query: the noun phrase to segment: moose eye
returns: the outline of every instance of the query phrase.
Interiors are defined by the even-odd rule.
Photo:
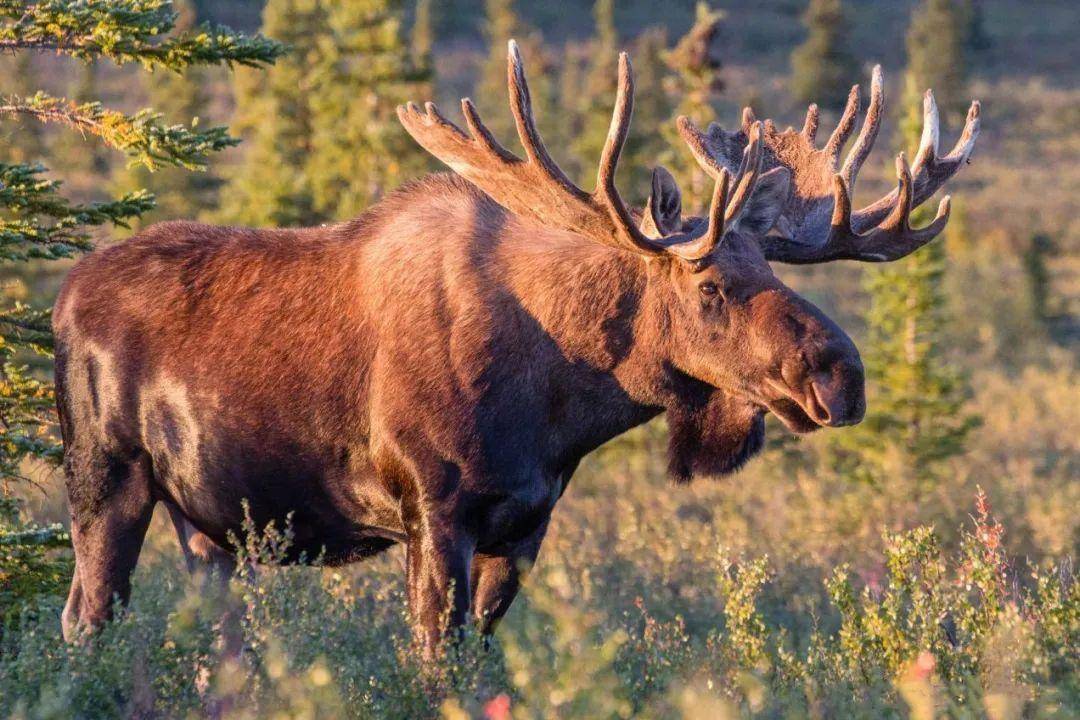
[[[712,298],[718,294],[718,287],[713,281],[704,281],[699,286],[699,291],[703,297],[708,299]]]

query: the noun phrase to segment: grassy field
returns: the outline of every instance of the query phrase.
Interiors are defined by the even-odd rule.
[[[965,232],[948,231],[948,361],[968,373],[972,392],[964,410],[982,420],[944,478],[930,485],[905,476],[900,456],[893,482],[857,483],[830,463],[841,428],[794,440],[770,420],[768,450],[736,476],[677,488],[665,479],[663,419],[609,443],[584,462],[558,507],[536,569],[490,645],[466,636],[435,671],[422,668],[408,642],[401,548],[357,566],[245,570],[231,584],[232,601],[243,607],[244,656],[239,662],[221,653],[218,620],[228,601],[188,578],[165,512],[155,518],[127,612],[84,647],[70,648],[60,640],[60,594],[10,613],[0,631],[0,716],[18,718],[118,717],[373,718],[846,717],[1067,718],[1080,716],[1080,593],[1071,562],[1080,545],[1080,227],[1077,192],[1080,187],[1080,7],[1073,2],[989,0],[983,4],[992,47],[974,73],[970,94],[982,100],[984,128],[973,163],[950,185]],[[784,76],[801,2],[729,2],[721,122],[733,125],[748,100],[784,124],[800,124],[802,110],[787,98]],[[860,343],[867,301],[859,265],[778,268],[784,280],[826,310]],[[467,92],[483,55],[477,39],[481,3],[459,1],[441,12],[437,92],[443,103]],[[897,98],[908,3],[852,2],[860,60],[885,62],[891,98]],[[553,44],[579,41],[590,3],[537,3],[525,13]],[[626,35],[666,22],[673,38],[689,24],[693,3],[673,1],[670,17],[641,1],[617,4]],[[29,512],[41,522],[66,520],[61,480],[48,475],[25,493]],[[867,199],[890,183],[885,161],[893,145],[884,136],[862,179]],[[257,3],[235,2],[209,8],[218,20],[255,28]],[[256,559],[281,552],[289,530],[248,540],[240,553]],[[1046,276],[1034,287],[1029,269],[1033,236],[1042,233],[1051,243]],[[24,293],[45,299],[56,289],[55,273],[24,276]],[[221,79],[211,113],[227,121],[232,102]],[[124,75],[105,73],[109,93],[123,94]],[[95,177],[82,177],[73,184],[92,196]]]

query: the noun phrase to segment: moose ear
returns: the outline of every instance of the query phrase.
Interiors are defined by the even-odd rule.
[[[652,173],[652,193],[646,205],[640,228],[643,233],[650,237],[659,238],[679,230],[681,225],[681,193],[673,176],[665,168],[657,166]]]
[[[739,231],[747,235],[756,236],[764,236],[775,225],[788,198],[790,182],[790,173],[787,168],[778,167],[765,173],[759,177],[752,196],[748,201],[739,218],[737,224]]]

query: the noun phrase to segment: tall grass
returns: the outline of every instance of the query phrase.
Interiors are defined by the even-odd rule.
[[[741,558],[720,547],[681,561],[697,578],[691,591],[652,592],[679,579],[646,556],[640,584],[624,571],[636,559],[615,549],[607,567],[588,553],[549,556],[540,564],[491,644],[469,633],[434,668],[421,665],[408,637],[399,557],[391,554],[348,572],[324,568],[241,566],[226,599],[180,573],[175,558],[159,557],[140,568],[131,607],[81,647],[66,646],[59,637],[59,599],[47,599],[7,625],[0,650],[0,714],[17,718],[118,717],[336,718],[897,717],[1071,717],[1080,709],[1077,649],[1080,645],[1080,596],[1068,565],[1028,564],[1005,555],[1002,528],[982,493],[955,547],[947,552],[930,526],[885,535],[883,574],[860,581],[846,564],[835,567],[816,584],[791,589],[766,557]],[[271,529],[242,543],[241,559],[272,560],[287,549],[290,533]],[[228,603],[242,605],[243,655],[238,659],[222,651],[219,620]]]

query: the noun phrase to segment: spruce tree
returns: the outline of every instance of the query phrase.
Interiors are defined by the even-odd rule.
[[[555,100],[555,84],[552,78],[555,66],[540,33],[522,20],[516,11],[514,0],[486,0],[485,7],[484,35],[488,51],[475,86],[473,98],[487,126],[509,148],[519,148],[514,121],[508,107],[507,70],[507,44],[510,39],[516,39],[528,69],[529,85],[536,120],[546,145],[557,154],[564,138],[564,127],[560,127],[554,112]]]
[[[572,154],[580,160],[579,180],[585,188],[595,182],[596,165],[606,142],[617,85],[617,68],[619,47],[614,15],[615,8],[613,0],[595,0],[593,12],[595,25],[595,34],[590,44],[588,65],[580,89],[576,95],[575,110],[579,116],[580,130],[572,140]],[[623,163],[620,168],[620,176],[625,176],[627,164]]]
[[[223,196],[218,219],[226,222],[257,226],[288,226],[317,224],[327,218],[315,210],[314,192],[304,167],[311,154],[312,120],[309,98],[316,89],[317,75],[322,66],[323,43],[315,42],[327,29],[326,11],[321,2],[313,0],[269,0],[263,10],[262,32],[295,49],[266,72],[239,71],[235,77],[235,92],[238,111],[233,120],[233,127],[245,140],[242,162],[230,169],[228,187]]]
[[[848,90],[858,73],[858,64],[849,47],[850,28],[841,0],[811,0],[802,18],[808,32],[807,39],[791,54],[791,90],[794,97],[804,103],[816,103],[826,108],[839,108],[845,102]]]
[[[311,183],[315,211],[323,217],[336,220],[353,218],[386,193],[405,180],[421,174],[429,167],[429,155],[420,150],[398,121],[395,108],[402,103],[428,96],[429,68],[416,66],[402,30],[403,4],[400,0],[337,0],[325,4],[329,31],[321,55],[321,67],[313,83],[316,89],[307,97],[311,114],[311,154],[304,166]]]
[[[867,317],[868,335],[864,353],[870,396],[869,410],[861,432],[851,436],[863,459],[860,472],[877,481],[909,481],[916,497],[947,471],[949,459],[963,452],[966,437],[979,421],[963,410],[968,390],[966,375],[948,359],[947,306],[944,283],[947,266],[946,244],[939,239],[902,260],[868,271],[866,286],[871,301]],[[951,55],[952,68],[939,67],[938,52],[960,46],[964,25],[944,21],[955,6],[947,0],[927,0],[916,9],[908,36],[909,64],[904,87],[926,88],[941,81],[953,97],[962,96],[964,72],[961,53]],[[902,142],[907,147],[917,147],[922,124],[907,122],[902,126]],[[926,205],[913,213],[912,224],[919,227],[931,219]],[[908,91],[905,104],[922,108],[922,92],[915,97]]]
[[[681,147],[672,148],[662,130],[671,123],[674,105],[667,87],[668,71],[664,61],[668,51],[668,39],[666,30],[660,26],[644,30],[635,40],[633,46],[633,65],[636,89],[632,130],[624,148],[624,161],[620,164],[627,179],[625,186],[628,192],[640,188],[648,188],[652,169],[659,164],[666,164],[673,151],[682,151]],[[608,113],[615,100],[613,96],[609,101]]]
[[[1032,310],[1036,320],[1041,324],[1047,325],[1058,316],[1052,294],[1052,281],[1048,260],[1052,259],[1057,249],[1052,237],[1042,232],[1036,232],[1030,237],[1021,259]]]
[[[299,49],[262,76],[238,75],[238,104],[245,109],[236,119],[236,127],[249,142],[242,162],[233,169],[220,214],[222,220],[253,225],[296,226],[354,217],[390,188],[427,167],[427,158],[416,148],[395,118],[396,105],[422,96],[421,85],[429,76],[428,68],[418,67],[402,38],[402,2],[393,0],[270,0],[264,10],[263,32]]]
[[[69,191],[82,198],[99,199],[108,196],[108,189],[101,180],[110,173],[111,153],[92,136],[84,133],[57,133],[49,153],[57,164],[63,164],[66,178],[65,183]],[[71,63],[65,94],[66,98],[77,104],[91,103],[100,96],[98,84],[98,63],[93,61]]]
[[[31,358],[49,358],[52,345],[48,308],[16,301],[0,306],[0,595],[0,609],[15,612],[28,597],[57,590],[70,571],[50,561],[47,551],[68,542],[61,526],[42,528],[23,521],[17,501],[6,491],[23,480],[30,461],[58,462],[63,454],[53,429],[55,407],[53,391],[45,375],[28,370]],[[17,55],[37,52],[65,55],[89,63],[101,58],[118,65],[137,64],[148,70],[183,72],[195,66],[234,63],[257,66],[273,62],[284,49],[263,37],[247,37],[222,28],[202,27],[170,36],[176,17],[167,0],[54,0],[44,3],[0,2],[0,49]],[[43,165],[24,162],[0,162],[0,262],[8,265],[69,258],[91,248],[91,229],[97,226],[123,226],[153,208],[154,196],[142,188],[103,202],[81,203],[69,199]],[[91,97],[79,102],[28,88],[0,97],[0,117],[65,126],[127,156],[129,161],[154,170],[169,167],[203,170],[210,155],[237,143],[224,127],[196,128],[168,122],[152,109],[129,114],[106,108]]]
[[[39,163],[46,155],[48,142],[44,126],[35,120],[27,118],[21,121],[5,123],[2,143],[0,143],[0,160],[11,163]],[[17,96],[24,97],[34,94],[39,86],[39,80],[33,54],[27,53],[18,53],[12,56],[0,59],[0,71],[7,80],[5,84],[8,92]]]
[[[713,120],[716,114],[715,102],[724,87],[721,75],[722,65],[717,46],[724,12],[712,10],[706,2],[698,2],[695,23],[668,55],[667,64],[675,75],[675,91],[679,101],[672,118],[661,130],[674,151],[670,158],[670,168],[682,189],[684,206],[694,213],[705,208],[712,193],[713,183],[684,149],[674,122],[676,116],[685,115],[703,126]]]
[[[141,166],[124,169],[117,181],[118,187],[125,189],[145,188],[154,193],[156,200],[156,208],[132,223],[133,230],[163,219],[197,219],[216,208],[218,192],[223,182],[219,175],[211,171],[194,173],[175,167],[162,168],[152,172]],[[210,69],[203,67],[193,67],[183,73],[159,72],[143,75],[141,79],[146,93],[148,103],[167,117],[188,123],[195,128],[202,123],[200,115],[205,112],[210,100],[206,88],[211,79]],[[189,32],[198,25],[197,11],[191,0],[172,0],[177,16],[173,33]]]
[[[913,10],[906,40],[908,63],[903,82],[903,92],[899,109],[901,116],[900,128],[905,148],[914,149],[917,145],[921,130],[923,92],[928,88],[933,88],[941,108],[946,126],[953,120],[958,119],[966,109],[967,61],[966,45],[969,31],[969,25],[965,8],[966,0],[923,0]]]
[[[430,67],[434,41],[434,22],[432,0],[417,0],[411,34],[411,48],[413,55],[413,62],[418,67]]]
[[[982,0],[964,0],[962,10],[964,14],[966,31],[965,40],[965,46],[969,56],[976,55],[991,48],[992,42],[985,28],[985,21],[984,4]]]

